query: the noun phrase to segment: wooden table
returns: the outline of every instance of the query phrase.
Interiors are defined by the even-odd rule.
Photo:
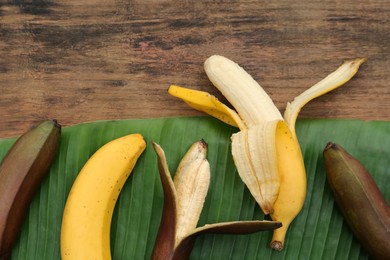
[[[209,56],[215,54],[223,55],[242,65],[264,88],[271,96],[278,108],[283,111],[286,103],[337,68],[345,60],[360,57],[368,59],[355,77],[342,88],[317,99],[304,108],[299,116],[307,118],[350,118],[370,120],[390,120],[390,3],[386,0],[358,1],[353,0],[333,1],[324,0],[302,1],[291,0],[281,1],[212,1],[96,0],[80,1],[60,0],[24,1],[0,1],[0,139],[20,134],[42,119],[55,118],[64,126],[95,120],[162,117],[200,115],[182,102],[168,95],[166,91],[170,84],[176,84],[213,93],[220,99],[225,100],[208,80],[203,69],[203,62]]]

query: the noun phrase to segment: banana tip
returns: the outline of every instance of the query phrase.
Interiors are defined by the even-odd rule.
[[[283,249],[283,243],[280,241],[273,241],[270,243],[270,247],[275,250],[280,251]]]
[[[52,121],[55,127],[61,128],[61,124],[59,123],[57,119],[52,119]]]
[[[333,142],[328,142],[325,147],[324,151],[326,151],[332,149],[337,149],[337,144]]]
[[[176,86],[172,84],[168,86],[170,87],[167,88],[167,91],[169,94],[172,89],[173,88]]]
[[[207,149],[208,148],[208,144],[207,143],[203,138],[202,140],[201,138],[200,143],[203,147]]]

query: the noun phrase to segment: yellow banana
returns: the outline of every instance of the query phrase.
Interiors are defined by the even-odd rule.
[[[287,105],[284,116],[282,116],[268,95],[261,87],[246,71],[233,61],[215,54],[207,59],[204,66],[207,75],[216,88],[222,93],[233,106],[237,112],[231,109],[227,110],[225,105],[220,102],[214,97],[207,96],[207,100],[213,100],[213,102],[205,101],[205,91],[200,95],[194,95],[197,91],[171,85],[168,91],[171,95],[182,99],[192,107],[217,118],[233,126],[239,127],[240,131],[232,135],[232,153],[234,162],[241,178],[265,214],[269,214],[274,221],[281,221],[284,227],[274,230],[271,247],[280,251],[283,247],[286,233],[290,224],[303,207],[306,195],[306,176],[303,159],[295,130],[295,123],[299,112],[303,106],[311,100],[332,90],[342,85],[355,75],[359,67],[365,60],[357,59],[346,62],[327,77],[304,92]]]
[[[145,149],[146,144],[141,134],[131,134],[111,141],[100,148],[86,163],[78,175],[70,191],[65,207],[63,217],[61,233],[61,256],[63,260],[70,259],[111,259],[110,242],[110,228],[113,211],[120,192],[123,186],[133,169],[139,157]]]

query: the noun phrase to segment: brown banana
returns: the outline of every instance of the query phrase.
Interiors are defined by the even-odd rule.
[[[47,120],[40,123],[39,125],[20,136],[10,149],[0,164],[0,260],[10,259],[12,248],[18,238],[23,222],[33,196],[39,188],[42,181],[55,158],[60,142],[61,127],[56,120]]]
[[[390,259],[390,208],[383,195],[368,171],[360,162],[339,145],[331,142],[326,145],[323,155],[327,179],[330,188],[333,193],[335,200],[348,224],[362,245],[374,259]]]

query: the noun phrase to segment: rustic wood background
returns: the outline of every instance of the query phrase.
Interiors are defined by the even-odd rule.
[[[300,116],[304,118],[352,118],[370,120],[390,120],[390,3],[386,0],[359,1],[353,0],[331,1],[327,0],[299,1],[295,0],[239,1],[219,1],[89,0],[85,1],[63,0],[0,0],[0,138],[19,135],[43,118],[56,118],[63,126],[103,119],[147,118],[194,115],[201,115],[165,92],[170,84],[176,84],[210,92],[224,100],[218,91],[209,82],[203,70],[203,61],[212,54],[221,54],[239,63],[262,85],[283,112],[286,102],[333,71],[347,59],[364,57],[368,59],[357,75],[344,87],[317,99],[305,107]]]

